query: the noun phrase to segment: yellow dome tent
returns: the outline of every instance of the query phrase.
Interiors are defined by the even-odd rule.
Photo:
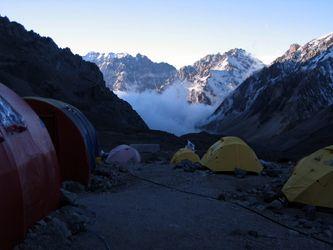
[[[223,137],[218,141],[211,146],[201,160],[200,163],[213,171],[224,171],[226,172],[233,171],[237,168],[247,171],[252,172],[260,173],[263,168],[261,164],[253,150],[243,141],[237,137]]]
[[[332,145],[319,150],[304,158],[298,163],[294,170],[292,175],[282,188],[282,191],[290,202],[294,202],[317,206],[333,208],[333,195],[332,197],[333,189],[333,145]]]
[[[170,162],[172,164],[177,164],[184,160],[188,160],[194,163],[199,162],[200,160],[199,156],[191,150],[187,148],[181,148],[175,153]]]

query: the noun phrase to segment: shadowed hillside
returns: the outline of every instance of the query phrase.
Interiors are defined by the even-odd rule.
[[[0,17],[0,81],[22,96],[39,96],[58,99],[71,104],[79,108],[87,115],[97,128],[102,129],[110,129],[118,131],[139,130],[146,130],[148,127],[141,118],[131,107],[128,103],[120,99],[106,88],[104,83],[103,76],[95,64],[83,61],[81,57],[72,53],[68,48],[62,49],[57,46],[51,38],[47,37],[42,37],[32,31],[28,31],[21,25],[15,22],[11,22],[5,17]]]

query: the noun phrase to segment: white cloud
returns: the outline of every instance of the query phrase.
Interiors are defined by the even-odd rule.
[[[187,101],[187,90],[181,85],[174,85],[166,89],[161,95],[153,91],[146,91],[141,93],[129,92],[115,92],[119,97],[129,102],[132,106],[141,116],[151,129],[161,130],[180,135],[193,132],[199,132],[194,126],[199,122],[201,122],[209,116],[217,108],[208,105],[200,104],[189,104]]]

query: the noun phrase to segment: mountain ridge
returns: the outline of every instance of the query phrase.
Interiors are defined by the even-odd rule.
[[[119,131],[134,130],[144,130],[148,129],[147,125],[128,103],[120,99],[113,93],[106,88],[102,75],[98,68],[95,64],[83,61],[81,57],[72,53],[69,48],[60,49],[50,37],[43,37],[32,31],[27,31],[24,26],[16,22],[12,22],[6,17],[0,16],[0,81],[12,89],[21,96],[38,96],[57,99],[71,104],[77,107],[85,113],[95,126],[101,129],[111,129]]]
[[[114,91],[130,91],[141,92],[147,90],[153,90],[158,91],[168,84],[170,80],[175,79],[177,71],[176,68],[169,64],[163,62],[159,63],[152,62],[147,56],[142,55],[139,53],[135,56],[125,53],[108,53],[90,52],[82,58],[83,59],[94,63],[99,67],[104,76],[107,87]]]
[[[267,149],[279,149],[281,153],[290,156],[292,152],[300,156],[319,148],[333,143],[333,137],[328,135],[324,138],[319,130],[333,127],[333,81],[333,33],[318,39],[314,39],[302,46],[292,45],[282,56],[278,58],[268,67],[256,73],[243,82],[237,89],[226,98],[209,119],[202,127],[207,131],[218,133],[222,131],[243,137],[249,141],[261,145],[266,144]]]
[[[82,57],[86,60],[96,63],[102,71],[108,87],[115,91],[134,91],[141,92],[147,90],[153,90],[159,92],[163,92],[166,88],[170,88],[176,84],[180,84],[187,88],[188,94],[187,99],[189,103],[202,103],[210,105],[216,105],[228,94],[232,91],[247,77],[257,70],[265,66],[262,62],[255,58],[244,50],[235,48],[224,53],[211,54],[204,57],[197,61],[192,65],[183,66],[178,70],[170,64],[164,63],[154,63],[149,58],[139,54],[134,57],[123,52],[120,58],[116,54],[111,52],[107,54],[95,52],[91,52]],[[148,60],[150,68],[142,62],[141,58]],[[151,66],[151,65],[159,66],[160,73]],[[138,82],[133,75],[135,71],[135,76],[142,75]],[[124,60],[128,58],[131,60]]]

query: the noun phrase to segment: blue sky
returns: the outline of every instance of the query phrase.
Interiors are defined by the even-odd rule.
[[[32,29],[42,35],[52,37],[60,47],[69,47],[75,53],[84,54],[90,51],[140,53],[146,55],[155,61],[165,61],[178,67],[190,64],[204,56],[211,53],[223,52],[236,47],[240,47],[245,49],[267,63],[283,53],[291,43],[298,43],[302,44],[316,37],[333,32],[333,0],[234,0],[230,1],[218,0],[111,0],[13,0],[0,0],[0,14],[8,16],[12,20],[20,22],[28,29]]]

